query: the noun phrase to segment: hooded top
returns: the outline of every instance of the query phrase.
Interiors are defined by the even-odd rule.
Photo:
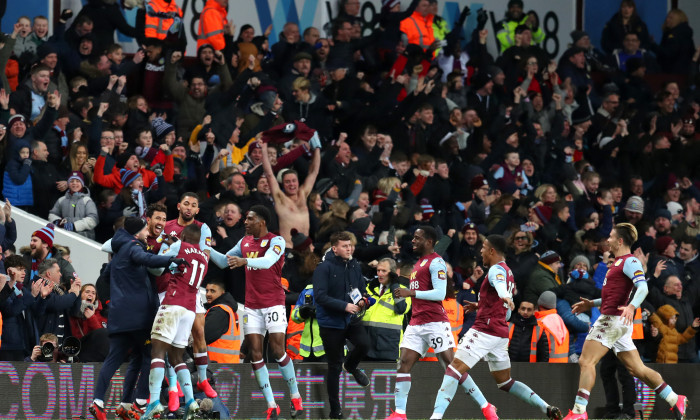
[[[650,321],[659,331],[662,336],[658,349],[656,363],[678,363],[678,349],[679,345],[684,344],[691,340],[698,331],[689,325],[682,334],[674,327],[668,325],[669,320],[673,315],[680,316],[679,312],[669,304],[660,306],[655,313],[650,316]]]

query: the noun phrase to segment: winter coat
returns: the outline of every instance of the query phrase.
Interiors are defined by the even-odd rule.
[[[376,278],[370,282],[366,289],[369,299],[377,300],[368,308],[363,320],[367,333],[370,338],[371,345],[367,355],[373,359],[395,361],[399,356],[399,346],[403,335],[402,330],[404,316],[410,310],[411,298],[396,299],[392,294],[396,288],[406,288],[399,284],[397,276],[396,281],[387,285],[383,293],[380,297],[381,284]],[[381,324],[391,324],[386,326]]]
[[[666,30],[663,34],[662,39],[658,47],[655,51],[657,59],[663,73],[680,74],[688,74],[693,64],[692,59],[695,52],[695,48],[693,40],[693,31],[687,22],[681,22],[676,27]]]
[[[352,315],[345,311],[347,304],[351,302],[350,293],[352,289],[357,288],[362,294],[365,289],[365,281],[361,273],[360,263],[355,259],[344,260],[334,254],[332,250],[328,250],[322,261],[314,272],[313,279],[314,298],[317,307],[316,316],[320,327],[325,328],[345,329],[350,325]]]
[[[659,290],[658,288],[650,285],[647,301],[657,308],[667,305],[672,306],[679,314],[675,327],[679,333],[689,327],[692,323],[695,317],[693,309],[698,302],[696,298],[698,295],[697,287],[690,283],[687,288],[685,286],[680,300],[674,295],[668,295]],[[679,345],[678,354],[678,358],[682,360],[689,360],[694,359],[697,354],[697,349],[695,340],[691,340],[687,342]]]
[[[332,112],[328,111],[327,107],[329,103],[325,96],[310,92],[311,97],[307,103],[296,101],[289,101],[282,110],[286,121],[293,121],[298,120],[304,123],[311,128],[317,130],[320,137],[323,141],[331,139],[332,135],[333,116]]]
[[[94,229],[99,221],[96,204],[89,195],[89,190],[85,193],[81,192],[72,193],[69,191],[55,203],[49,214],[49,221],[64,219],[74,224],[74,232],[91,239],[95,238]]]
[[[523,299],[530,302],[536,303],[543,292],[552,289],[562,284],[557,274],[552,271],[550,267],[538,261],[538,264],[531,273],[528,284],[527,284],[523,293]]]
[[[509,327],[513,327],[513,331],[509,341],[508,351],[511,361],[516,362],[530,362],[530,350],[533,332],[533,329],[538,325],[538,321],[534,315],[528,318],[524,318],[516,313],[511,317]],[[543,332],[537,342],[536,359],[539,362],[545,362],[549,360],[549,349],[547,336]]]
[[[30,159],[22,160],[18,157],[8,161],[3,179],[3,196],[11,202],[15,206],[34,206],[32,179],[30,175],[31,171],[31,165],[32,161]]]
[[[678,355],[679,345],[689,342],[695,335],[697,331],[692,326],[688,326],[682,334],[673,327],[668,325],[669,319],[675,314],[678,318],[680,314],[670,305],[663,305],[657,309],[656,313],[652,314],[649,319],[654,326],[659,329],[662,336],[658,349],[656,363],[678,363]]]
[[[226,292],[210,304],[206,305],[207,312],[206,314],[204,331],[205,335],[205,340],[208,345],[216,341],[224,334],[228,331],[229,323],[229,314],[224,310],[220,308],[215,308],[216,305],[228,305],[235,313],[238,309],[238,304],[231,294]]]
[[[145,244],[139,241],[122,228],[117,231],[112,240],[113,258],[110,265],[110,314],[108,328],[110,334],[150,329],[158,307],[158,300],[154,283],[149,276],[147,268],[168,267],[170,257],[151,254],[147,252]]]
[[[76,294],[70,293],[65,293],[61,294],[54,290],[45,298],[43,307],[35,307],[33,313],[38,331],[39,336],[48,333],[56,334],[59,338],[59,345],[62,345],[62,339],[71,335],[70,327],[68,323],[69,315],[78,309],[80,304],[80,300]],[[24,286],[31,290],[31,286],[34,281],[42,281],[42,277],[35,277],[33,281]]]
[[[31,290],[26,288],[18,289],[13,287],[13,292],[10,296],[0,304],[0,312],[2,315],[2,350],[23,350],[25,355],[29,355],[34,345],[38,343],[39,334],[35,327],[33,313],[42,311],[45,304],[45,300],[40,298],[36,298],[31,295]]]
[[[100,301],[97,301],[98,307],[92,317],[87,320],[79,310],[69,318],[71,334],[76,338],[81,339],[92,331],[102,328],[106,328],[107,324],[107,318],[102,315],[102,305]]]
[[[59,199],[62,194],[56,187],[57,182],[63,180],[55,166],[45,161],[33,160],[32,167],[32,184],[34,197],[39,198],[35,201],[32,213],[42,218],[47,218],[52,205]]]
[[[114,34],[115,30],[128,37],[136,37],[144,34],[139,34],[136,29],[128,24],[118,3],[113,1],[99,0],[89,0],[82,8],[78,16],[88,16],[92,20],[94,24],[92,33],[95,39],[94,44],[94,51],[103,51],[114,42]]]

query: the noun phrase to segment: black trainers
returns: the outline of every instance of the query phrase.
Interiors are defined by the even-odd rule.
[[[549,419],[562,420],[563,416],[560,409],[558,407],[554,406],[548,406],[547,409],[547,415]]]
[[[328,418],[331,419],[342,419],[344,418],[342,412],[331,412]]]
[[[369,378],[368,377],[364,372],[362,369],[356,368],[352,370],[347,369],[343,363],[343,370],[348,371],[346,372],[351,373],[358,385],[365,387],[369,386],[370,382]]]

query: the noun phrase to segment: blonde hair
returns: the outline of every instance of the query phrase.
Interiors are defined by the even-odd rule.
[[[554,191],[556,196],[554,202],[558,201],[559,197],[559,196],[556,189],[554,185],[550,184],[542,184],[535,190],[534,195],[539,201],[543,201],[542,197],[546,193],[547,189],[552,188]]]
[[[662,26],[662,32],[667,30],[672,29],[676,26],[681,23],[687,23],[688,19],[687,15],[682,10],[678,9],[673,9],[669,11],[667,16],[673,16],[675,21],[675,26],[667,26],[666,21],[665,20]]]
[[[295,90],[310,90],[311,86],[311,84],[309,80],[303,77],[298,77],[293,81],[292,85],[292,89]]]
[[[614,228],[616,232],[626,245],[631,246],[636,242],[638,238],[638,234],[637,230],[635,226],[629,223],[618,223]]]
[[[395,177],[385,177],[387,178],[382,178],[378,181],[377,185],[377,189],[378,189],[388,196],[391,192],[394,186],[398,183],[400,184],[399,178]]]

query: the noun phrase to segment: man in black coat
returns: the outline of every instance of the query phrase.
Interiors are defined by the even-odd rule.
[[[61,177],[56,167],[48,161],[49,153],[45,142],[34,140],[31,146],[32,172],[32,179],[33,193],[35,198],[32,213],[43,218],[48,218],[49,212],[54,204],[63,194],[67,190],[68,186],[67,182]]]
[[[32,279],[32,283],[37,281],[42,282],[47,282],[52,285],[52,291],[46,296],[41,295],[45,301],[40,310],[35,309],[34,316],[38,329],[38,334],[42,335],[46,333],[51,333],[57,336],[59,345],[63,344],[63,339],[71,335],[70,329],[67,328],[70,314],[79,309],[80,303],[79,295],[81,287],[81,281],[77,276],[72,278],[70,282],[70,287],[67,292],[61,287],[61,270],[56,259],[50,258],[43,261],[38,267],[38,277]]]
[[[508,351],[511,361],[516,362],[530,362],[530,355],[533,330],[538,324],[537,320],[534,316],[535,307],[533,303],[528,301],[522,301],[519,306],[517,314],[512,315],[510,321],[510,327],[512,331],[508,347]],[[537,362],[545,362],[549,360],[548,338],[543,332],[537,342],[536,359]]]
[[[230,319],[229,314],[223,309],[216,307],[216,305],[225,305],[231,308],[232,312],[236,312],[238,308],[238,304],[231,294],[226,292],[224,282],[218,279],[212,279],[207,283],[206,292],[207,303],[205,307],[207,311],[205,319],[205,327],[204,332],[207,345],[219,340],[228,330]]]

